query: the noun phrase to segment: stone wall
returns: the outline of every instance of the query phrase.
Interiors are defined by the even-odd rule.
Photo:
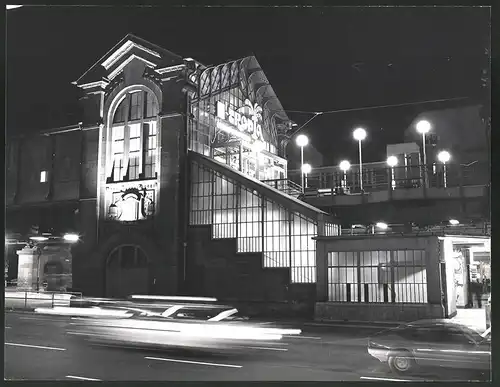
[[[369,322],[384,321],[397,321],[406,322],[430,318],[444,318],[444,310],[442,306],[438,304],[373,304],[351,303],[317,302],[315,306],[315,311],[314,316],[316,321],[365,321]]]

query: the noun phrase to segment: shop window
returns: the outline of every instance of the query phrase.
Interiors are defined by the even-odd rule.
[[[48,180],[48,172],[44,170],[43,169],[40,173],[40,182],[42,183],[46,183]]]
[[[135,180],[142,178],[151,178],[156,176],[156,157],[157,141],[156,118],[158,114],[158,104],[153,93],[140,90],[136,90],[127,93],[116,109],[111,130],[112,149],[111,156],[113,167],[112,181]]]
[[[425,250],[397,250],[395,251],[372,251],[328,252],[328,292],[330,301],[344,302],[385,303],[391,302],[404,303],[427,303],[427,285],[425,261]]]

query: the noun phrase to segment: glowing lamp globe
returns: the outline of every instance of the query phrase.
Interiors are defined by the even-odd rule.
[[[362,141],[366,138],[367,134],[366,130],[362,128],[358,128],[353,131],[353,135],[354,139],[358,141]]]
[[[398,158],[395,156],[390,156],[387,158],[387,162],[388,166],[393,167],[395,167],[398,163]]]
[[[308,137],[305,135],[298,135],[296,139],[296,143],[299,147],[303,147],[308,145]]]
[[[421,120],[416,124],[416,128],[417,132],[422,133],[420,134],[425,134],[429,132],[431,128],[431,125],[429,121],[425,120]]]
[[[438,155],[438,160],[443,163],[447,163],[451,158],[451,156],[449,152],[445,151],[440,151]]]
[[[349,170],[351,166],[350,162],[346,160],[344,160],[340,162],[339,167],[343,172],[345,172]]]

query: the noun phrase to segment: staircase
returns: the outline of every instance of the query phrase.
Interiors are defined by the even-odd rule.
[[[237,238],[217,239],[212,238],[212,226],[206,226],[190,226],[188,232],[188,252],[186,272],[187,280],[187,293],[194,296],[201,296],[216,297],[219,301],[229,303],[237,308],[243,315],[272,317],[285,316],[299,316],[308,317],[313,315],[316,287],[314,283],[306,284],[290,283],[290,268],[282,267],[263,267],[264,253],[237,253]]]
[[[205,156],[192,152],[190,156],[192,168],[191,172],[190,219],[188,245],[188,265],[186,269],[189,291],[193,294],[216,297],[220,300],[235,302],[257,303],[261,305],[285,305],[288,309],[303,308],[310,310],[313,305],[316,291],[315,242],[311,239],[317,235],[318,223],[328,218],[328,214],[299,200],[286,192],[301,194],[300,187],[292,182],[281,180],[263,182],[247,176]]]

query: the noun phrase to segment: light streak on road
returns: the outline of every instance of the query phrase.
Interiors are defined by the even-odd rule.
[[[64,351],[67,349],[63,348],[61,348],[42,346],[32,345],[16,343],[5,343],[5,345],[13,346],[24,347],[40,349],[55,350],[60,351]]]
[[[78,380],[93,381],[101,381],[100,379],[90,378],[77,376],[67,375],[66,378],[74,379]]]
[[[173,359],[162,358],[154,357],[145,357],[146,359],[153,360],[182,363],[191,364],[203,365],[212,366],[222,367],[233,368],[242,368],[242,366],[238,365],[225,364],[215,363],[202,362]]]

